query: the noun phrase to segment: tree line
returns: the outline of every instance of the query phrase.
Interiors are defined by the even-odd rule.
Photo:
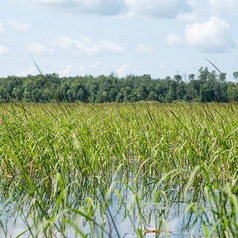
[[[0,78],[0,103],[21,100],[24,102],[54,102],[55,100],[52,94],[51,88],[58,101],[74,102],[75,101],[101,103],[106,102],[134,102],[144,100],[150,100],[164,102],[184,101],[203,102],[228,102],[232,100],[238,100],[238,84],[233,82],[227,82],[225,78],[226,73],[217,74],[216,71],[209,71],[207,67],[201,67],[198,71],[199,75],[189,74],[186,81],[182,80],[182,76],[178,74],[171,78],[170,76],[163,78],[152,79],[150,75],[146,74],[141,76],[129,75],[123,78],[119,78],[113,73],[107,76],[102,75],[95,77],[91,75],[70,77],[60,77],[55,73],[51,74],[21,77],[15,76],[9,76],[6,78]],[[233,72],[234,80],[238,80],[238,72]]]

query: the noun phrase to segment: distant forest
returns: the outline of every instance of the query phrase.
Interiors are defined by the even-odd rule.
[[[144,100],[150,100],[164,102],[184,101],[189,102],[228,102],[232,100],[238,100],[238,84],[233,82],[227,82],[225,78],[226,73],[218,74],[214,71],[209,72],[208,67],[200,67],[198,75],[192,74],[188,75],[186,82],[182,80],[182,76],[178,74],[172,78],[168,76],[162,79],[152,79],[150,75],[146,74],[142,76],[129,75],[123,78],[119,78],[113,73],[107,76],[102,75],[95,77],[89,75],[85,76],[65,77],[60,78],[58,74],[54,73],[43,76],[39,74],[35,76],[29,75],[25,77],[9,76],[6,78],[0,78],[0,102],[9,102],[19,100],[26,102],[55,102],[52,92],[59,101],[75,102],[74,101],[99,103],[108,102],[134,102]],[[234,79],[238,80],[238,72],[233,72]]]

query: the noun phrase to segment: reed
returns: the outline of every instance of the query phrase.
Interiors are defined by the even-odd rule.
[[[102,104],[63,103],[59,104],[1,104],[0,127],[0,194],[1,198],[0,227],[8,238],[12,233],[5,216],[8,210],[17,219],[23,219],[26,229],[16,237],[27,235],[34,237],[122,237],[126,235],[113,212],[114,208],[131,226],[131,233],[140,238],[152,229],[157,238],[163,232],[168,237],[176,231],[169,229],[171,216],[184,217],[181,232],[187,231],[191,235],[201,235],[205,237],[235,237],[238,232],[238,208],[237,169],[238,107],[235,102],[228,104],[217,103],[205,104],[160,104],[156,102],[142,102],[122,104],[114,103]],[[185,204],[182,210],[180,204]]]

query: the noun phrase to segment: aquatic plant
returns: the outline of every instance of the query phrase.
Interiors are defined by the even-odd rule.
[[[7,238],[12,232],[8,224],[9,218],[20,219],[25,223],[25,229],[16,237],[22,237],[27,234],[33,237],[123,237],[127,233],[121,227],[124,221],[130,224],[129,232],[141,238],[144,233],[153,232],[158,237],[162,232],[168,236],[175,232],[187,232],[208,237],[236,237],[238,226],[237,216],[238,212],[237,192],[238,108],[235,102],[227,104],[217,103],[206,104],[186,103],[161,104],[156,102],[148,102],[119,104],[115,103],[101,104],[84,104],[76,103],[42,104],[25,104],[21,103],[1,104],[0,143],[0,193],[2,205],[0,216],[0,227]],[[182,218],[182,225],[175,230],[169,222],[174,218]]]

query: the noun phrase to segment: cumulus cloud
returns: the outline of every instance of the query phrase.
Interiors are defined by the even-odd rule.
[[[230,28],[229,24],[222,20],[214,16],[213,16],[206,22],[199,23],[197,22],[191,25],[187,25],[185,29],[185,35],[187,43],[192,47],[198,48],[200,50],[206,52],[210,52],[212,53],[228,51],[230,49],[236,47],[235,41],[231,38]]]
[[[178,13],[182,10],[187,10],[188,4],[187,6],[186,1],[176,0],[175,1],[169,0],[125,0],[127,7],[128,5],[129,11],[129,15],[138,15],[136,16],[146,15],[158,17],[164,17],[168,18],[172,17],[176,17]]]
[[[137,44],[136,50],[135,51],[140,54],[152,54],[155,52],[151,49],[146,47],[142,44]]]
[[[187,2],[190,6],[192,10],[191,11],[187,11],[181,12],[178,14],[177,19],[181,21],[200,21],[204,19],[208,16],[208,12],[202,7],[197,3],[199,2],[195,0],[191,0]]]
[[[123,53],[125,53],[125,48],[115,44],[116,43],[114,43],[110,41],[101,41],[97,43],[96,44],[100,51],[103,51],[116,54]],[[91,41],[90,45],[92,43]]]
[[[98,71],[102,70],[107,69],[107,67],[103,62],[99,61],[98,62],[91,64],[85,65],[81,65],[79,68],[79,72],[81,73],[85,73],[85,74],[87,73],[92,74],[92,70],[96,70]]]
[[[128,74],[129,70],[129,65],[127,64],[125,64],[121,66],[116,70],[117,75],[121,78],[122,77],[124,77]]]
[[[179,36],[175,34],[170,34],[168,35],[167,36],[167,44],[171,46],[180,46],[184,44],[183,39]]]
[[[0,36],[4,34],[5,30],[3,23],[0,23]]]
[[[27,75],[36,73],[36,69],[33,67],[32,67],[28,70],[22,71],[18,73],[16,73],[16,76],[23,77],[27,76]]]
[[[95,42],[90,39],[91,38],[81,36],[80,39],[74,39],[67,36],[61,36],[55,39],[47,40],[47,43],[52,47],[56,49],[64,50],[71,53],[75,55],[101,55],[105,53],[110,53],[115,54],[124,53],[125,51],[124,47],[118,45],[110,41],[101,41]]]
[[[107,68],[105,64],[104,64],[100,61],[98,62],[97,62],[93,64],[88,65],[87,68],[92,69],[97,69],[95,68],[99,69],[97,68],[106,69]]]
[[[68,76],[71,71],[72,71],[73,66],[71,65],[69,65],[64,68],[66,69],[60,70],[59,75],[62,77]]]
[[[29,44],[28,45],[28,52],[34,55],[43,56],[48,56],[53,54],[54,53],[54,49],[50,48],[46,48],[46,47],[39,43],[33,42],[35,43]]]
[[[129,10],[128,13],[129,16],[148,16],[157,17],[168,18],[172,18],[176,17],[179,13],[184,12],[191,11],[190,7],[185,0],[125,0],[125,2]]]
[[[183,12],[191,12],[191,6],[187,2],[187,0],[14,0],[20,3],[27,4],[30,6],[45,6],[52,7],[54,4],[54,9],[58,8],[63,10],[67,9],[78,14],[89,14],[112,15],[121,15],[133,17],[147,16],[154,17],[171,18],[175,18],[179,14]]]
[[[8,26],[14,30],[20,32],[27,32],[30,26],[30,23],[26,23],[22,24],[18,23],[17,21],[13,19],[9,19],[7,23]]]
[[[227,1],[221,0],[209,0],[211,8],[212,13],[214,14],[225,13],[229,15],[238,15],[238,1],[236,0],[225,0]]]

